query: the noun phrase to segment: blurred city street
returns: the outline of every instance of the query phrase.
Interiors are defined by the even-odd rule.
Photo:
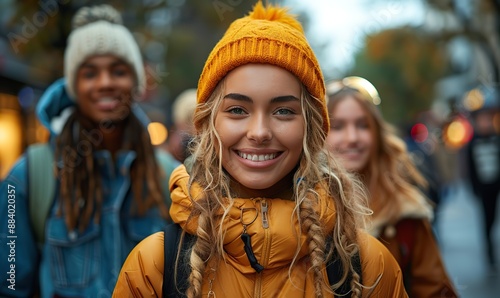
[[[445,198],[439,213],[439,219],[437,223],[437,234],[440,244],[444,260],[446,264],[448,272],[462,298],[479,298],[500,297],[500,273],[497,266],[496,274],[491,273],[489,270],[486,257],[482,232],[482,221],[479,204],[464,182],[458,182],[454,190]],[[496,248],[500,243],[500,224],[497,220],[494,227]],[[496,251],[497,261],[500,257],[500,249]]]
[[[349,140],[327,145],[334,153],[345,153],[365,164],[347,170],[359,171],[374,198],[370,207],[396,205],[388,211],[380,207],[382,217],[393,211],[428,215],[429,206],[398,206],[400,198],[416,197],[407,182],[422,186],[411,162],[429,183],[425,196],[439,204],[433,228],[448,274],[461,298],[500,298],[500,205],[493,231],[496,268],[490,268],[491,240],[487,254],[482,207],[494,201],[490,197],[482,204],[472,191],[487,193],[500,183],[500,0],[380,0],[376,1],[356,0],[268,0],[260,2],[284,7],[301,22],[296,25],[280,10],[254,14],[259,24],[268,13],[280,23],[277,37],[292,29],[294,37],[261,49],[259,35],[276,32],[260,25],[241,35],[225,33],[234,21],[248,14],[258,1],[123,0],[44,0],[30,1],[0,0],[0,183],[0,213],[9,217],[0,227],[0,270],[10,278],[0,279],[0,298],[18,276],[17,287],[26,290],[25,298],[38,284],[32,281],[41,276],[40,297],[95,297],[110,296],[124,260],[138,241],[163,228],[166,210],[160,195],[168,198],[170,173],[193,151],[200,153],[196,136],[222,133],[235,144],[238,136],[249,151],[286,150],[299,153],[291,144],[304,137],[302,152],[309,152],[320,143],[313,126],[320,120],[304,118],[308,134],[293,131],[290,139],[273,125],[262,129],[251,120],[231,131],[231,121],[206,131],[200,112],[193,115],[196,106],[217,107],[222,89],[224,79],[238,65],[225,60],[255,52],[264,53],[270,57],[235,60],[251,63],[270,63],[283,68],[300,80],[300,116],[321,113],[322,128],[328,136],[343,135],[338,128],[355,122],[355,139],[349,131]],[[230,177],[219,181],[227,192],[233,193],[252,193],[244,173],[258,173],[246,165],[234,167],[231,161],[211,175]],[[276,182],[268,195],[282,193],[282,175],[274,182],[263,181],[275,171],[267,155],[266,156],[259,184],[255,186],[256,193]],[[365,99],[350,102],[355,107],[335,116],[335,97],[343,88]],[[256,138],[244,143],[243,130],[250,132],[271,131],[277,136],[267,148],[251,145]],[[408,266],[412,269],[419,267],[437,280],[446,280],[445,275],[432,275],[423,258],[415,257]],[[17,239],[17,252],[2,242],[13,236],[16,225],[27,236]],[[273,98],[293,96],[277,86],[258,91]],[[402,257],[406,261],[413,237],[401,237]],[[226,119],[235,120],[259,113],[268,117],[271,113],[242,108],[245,115]],[[99,21],[120,31],[117,35],[93,26]],[[214,144],[199,156],[207,166]],[[273,119],[290,124],[288,116],[272,112]],[[43,155],[27,158],[32,148],[42,148]],[[84,38],[72,34],[86,26],[90,29]],[[265,85],[257,83],[241,89],[246,93]],[[296,43],[298,61],[288,60]],[[449,191],[441,196],[441,188],[452,181]],[[397,181],[392,191],[383,180]],[[83,7],[98,5],[97,14]],[[311,96],[321,104],[309,106]],[[16,265],[12,253],[26,266]],[[425,261],[433,259],[424,251]],[[217,51],[230,49],[230,55]],[[341,89],[325,88],[339,84]],[[489,224],[493,214],[486,212]],[[387,149],[382,157],[374,155]],[[18,187],[10,181],[22,181]],[[212,120],[221,110],[214,110]],[[379,184],[373,177],[383,178]]]

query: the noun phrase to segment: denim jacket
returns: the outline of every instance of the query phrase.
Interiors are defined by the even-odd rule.
[[[30,297],[39,285],[42,298],[51,298],[55,295],[66,297],[110,297],[112,293],[122,265],[132,248],[144,238],[153,233],[162,230],[166,221],[161,217],[158,208],[152,208],[143,216],[138,216],[132,206],[133,197],[129,172],[132,163],[136,157],[136,153],[132,151],[119,151],[114,162],[109,151],[96,151],[94,158],[102,176],[103,199],[101,215],[99,222],[92,220],[83,232],[68,232],[63,216],[58,215],[59,188],[56,184],[56,194],[45,225],[45,241],[42,248],[38,249],[31,225],[29,210],[27,161],[25,156],[20,157],[0,186],[0,214],[4,215],[4,223],[0,224],[1,251],[7,251],[0,259],[0,271],[3,276],[0,280],[0,297]],[[52,104],[65,102],[64,81],[58,81],[48,89]],[[171,171],[178,163],[172,159],[172,168],[165,169],[167,176],[162,184],[167,182]],[[47,94],[43,95],[39,105],[47,104]],[[44,124],[43,114],[40,118]]]

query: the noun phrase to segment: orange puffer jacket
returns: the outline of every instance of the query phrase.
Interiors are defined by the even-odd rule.
[[[309,270],[308,251],[305,233],[298,240],[296,236],[298,224],[296,220],[291,220],[295,203],[287,200],[254,198],[256,199],[236,199],[223,224],[226,232],[224,240],[224,249],[227,254],[225,260],[215,265],[216,271],[215,275],[209,273],[211,269],[208,265],[205,277],[213,276],[212,287],[209,288],[209,278],[203,278],[202,294],[205,298],[211,289],[218,298],[225,297],[315,297],[313,272]],[[112,297],[162,297],[162,290],[164,266],[164,234],[159,232],[142,241],[130,254],[122,269]],[[360,231],[359,242],[362,265],[363,297],[407,297],[403,284],[400,268],[388,250],[375,238]],[[172,206],[170,212],[173,220],[181,225],[186,232],[195,234],[197,220],[186,222],[191,210],[191,202],[188,196],[188,182],[189,176],[184,167],[180,166],[171,174],[171,184]],[[265,269],[258,274],[250,265],[240,237],[243,231],[241,220],[242,213],[245,222],[250,222],[256,217],[255,221],[247,227],[247,232],[251,237],[253,251],[258,261]],[[331,231],[335,225],[336,215],[333,200],[322,200],[318,211],[322,225],[326,231]],[[267,203],[268,225],[265,229],[261,215],[262,205]],[[289,268],[296,255],[297,241],[302,243],[293,267]],[[192,186],[191,193],[195,199],[201,191]],[[326,283],[328,279],[325,267],[322,273]],[[334,297],[333,294],[325,291],[324,297]]]

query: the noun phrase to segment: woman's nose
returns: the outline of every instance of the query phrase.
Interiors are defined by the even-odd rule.
[[[271,128],[269,124],[269,120],[263,116],[259,115],[255,115],[250,119],[247,134],[247,138],[259,144],[271,140],[273,136]]]
[[[358,138],[358,132],[356,128],[357,127],[352,126],[348,126],[346,130],[346,137],[349,142],[356,142]]]

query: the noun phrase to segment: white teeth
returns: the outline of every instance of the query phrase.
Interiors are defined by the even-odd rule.
[[[114,98],[108,97],[102,97],[104,98],[100,98],[99,101],[104,102],[110,102],[114,101]]]
[[[249,154],[238,152],[238,155],[243,158],[248,160],[255,161],[263,161],[270,160],[275,158],[277,154],[276,153],[272,154],[260,155],[253,154]]]

